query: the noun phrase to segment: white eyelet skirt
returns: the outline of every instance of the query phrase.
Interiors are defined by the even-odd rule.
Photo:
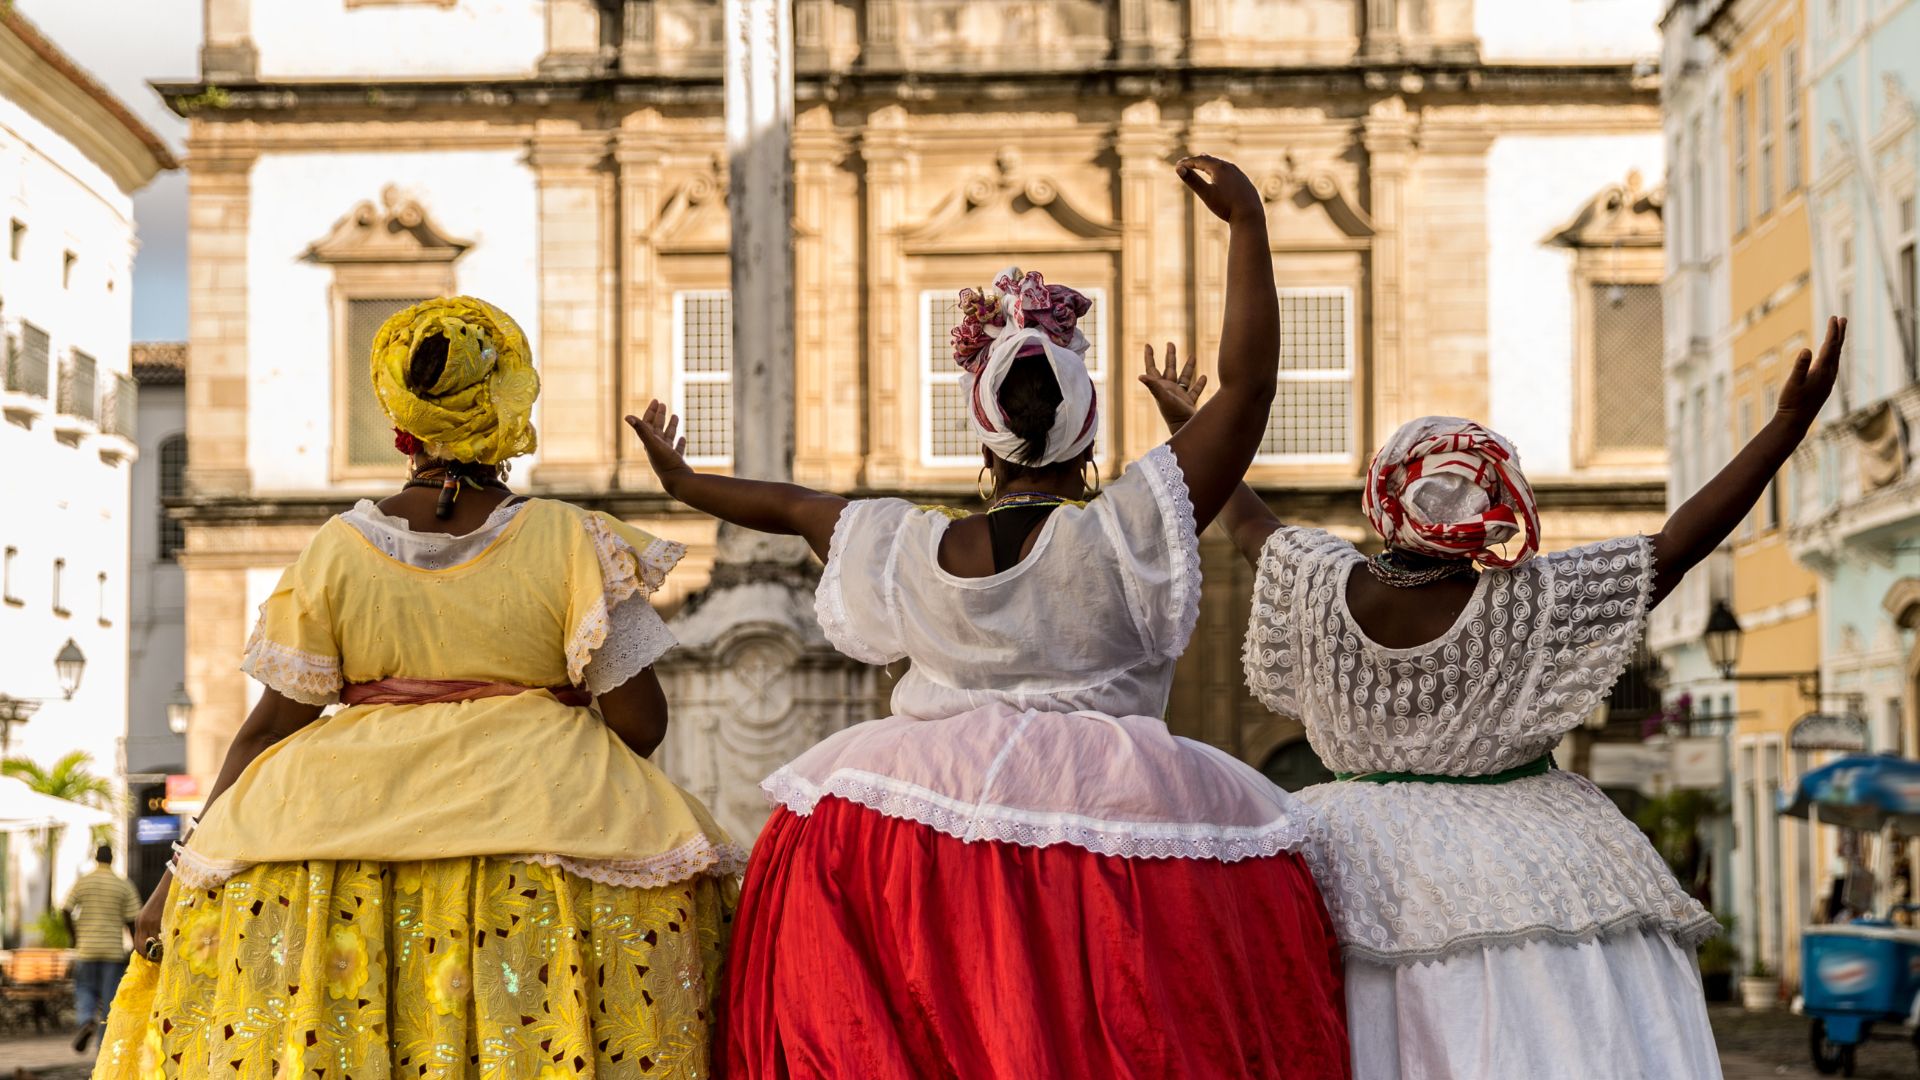
[[[1656,932],[1628,932],[1578,945],[1539,941],[1479,950],[1428,963],[1388,966],[1350,957],[1345,963],[1345,986],[1355,1080],[1473,1080],[1496,1077],[1554,1078],[1558,1080],[1719,1080],[1721,1072],[1693,951]]]

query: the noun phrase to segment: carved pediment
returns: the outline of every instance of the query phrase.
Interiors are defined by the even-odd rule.
[[[674,188],[663,203],[651,234],[655,246],[661,253],[686,255],[725,254],[730,250],[731,224],[728,203],[730,186],[727,159],[723,154],[715,154],[707,169],[686,179]],[[815,237],[815,231],[796,217],[790,224],[796,239]]]
[[[1639,170],[1632,170],[1622,184],[1610,185],[1588,200],[1571,219],[1543,240],[1546,245],[1577,249],[1622,247],[1627,248],[1658,248],[1664,241],[1664,188],[1646,189]]]
[[[1302,169],[1289,154],[1281,168],[1260,179],[1259,190],[1269,209],[1269,231],[1273,250],[1310,250],[1316,248],[1350,248],[1366,246],[1376,231],[1373,222],[1357,201],[1344,190],[1333,172],[1322,169]]]
[[[1098,220],[1072,202],[1052,177],[1023,171],[1018,155],[1010,150],[1001,153],[996,173],[971,178],[941,200],[921,224],[904,229],[902,238],[909,251],[954,253],[1048,251],[1063,247],[1117,249],[1122,228],[1109,220]]]
[[[370,200],[362,202],[335,223],[329,234],[309,246],[303,257],[311,261],[326,264],[451,263],[473,246],[471,241],[454,238],[439,228],[417,200],[391,185],[383,189],[379,206]]]
[[[701,253],[726,253],[730,240],[730,221],[727,208],[728,176],[724,155],[715,154],[708,169],[685,180],[669,195],[662,207],[653,232],[655,244],[664,253],[696,254]]]

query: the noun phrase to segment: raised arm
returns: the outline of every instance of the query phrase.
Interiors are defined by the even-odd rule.
[[[641,417],[625,417],[644,445],[652,467],[667,494],[682,503],[727,522],[761,532],[802,536],[820,559],[827,559],[832,533],[847,500],[839,496],[788,483],[769,482],[697,472],[684,461],[685,439],[678,436],[679,417],[670,415],[662,403],[654,399]]]
[[[1651,602],[1657,604],[1672,592],[1684,575],[1720,545],[1754,505],[1814,425],[1834,387],[1848,320],[1830,317],[1818,356],[1803,348],[1782,390],[1774,418],[1711,480],[1675,511],[1652,540],[1657,570]]]
[[[1204,156],[1182,159],[1176,171],[1212,213],[1229,223],[1229,244],[1226,296],[1218,361],[1219,389],[1171,439],[1192,499],[1196,526],[1203,529],[1217,516],[1242,479],[1262,439],[1275,393],[1279,319],[1264,203],[1251,181],[1234,164]]]
[[[1152,396],[1171,433],[1177,434],[1194,415],[1207,382],[1206,375],[1195,376],[1196,362],[1190,357],[1184,368],[1179,368],[1176,347],[1170,342],[1166,347],[1166,365],[1164,370],[1157,367],[1151,345],[1145,348],[1145,372],[1138,378]],[[1264,501],[1243,481],[1237,484],[1217,519],[1246,561],[1257,568],[1267,540],[1282,524]]]

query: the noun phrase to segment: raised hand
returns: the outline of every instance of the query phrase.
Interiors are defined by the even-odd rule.
[[[1816,422],[1835,385],[1840,365],[1840,356],[1846,335],[1847,321],[1844,317],[1830,317],[1817,359],[1813,351],[1803,348],[1795,359],[1792,369],[1781,390],[1777,410],[1780,417],[1808,429]]]
[[[626,416],[626,423],[635,431],[648,455],[650,464],[664,486],[670,489],[672,482],[682,474],[691,471],[684,459],[686,439],[678,434],[679,416],[671,414],[664,404],[654,398],[640,417]]]
[[[1243,171],[1230,162],[1208,155],[1198,155],[1181,159],[1175,166],[1175,173],[1217,217],[1232,224],[1246,223],[1258,217],[1264,225],[1265,206],[1259,192]]]
[[[1151,345],[1145,346],[1145,371],[1138,377],[1153,398],[1170,433],[1178,431],[1197,411],[1201,394],[1208,383],[1205,375],[1196,376],[1196,361],[1190,357],[1183,369],[1179,367],[1176,346],[1169,342],[1165,349],[1166,365],[1164,370],[1158,369]]]

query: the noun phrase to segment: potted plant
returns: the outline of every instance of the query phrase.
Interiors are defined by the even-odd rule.
[[[1778,977],[1764,960],[1756,959],[1752,964],[1747,975],[1740,980],[1740,999],[1744,1008],[1755,1011],[1771,1009],[1777,1005],[1780,986]]]
[[[1729,1002],[1733,1000],[1733,974],[1739,957],[1729,931],[1724,931],[1702,943],[1697,954],[1705,998],[1710,1002]]]

